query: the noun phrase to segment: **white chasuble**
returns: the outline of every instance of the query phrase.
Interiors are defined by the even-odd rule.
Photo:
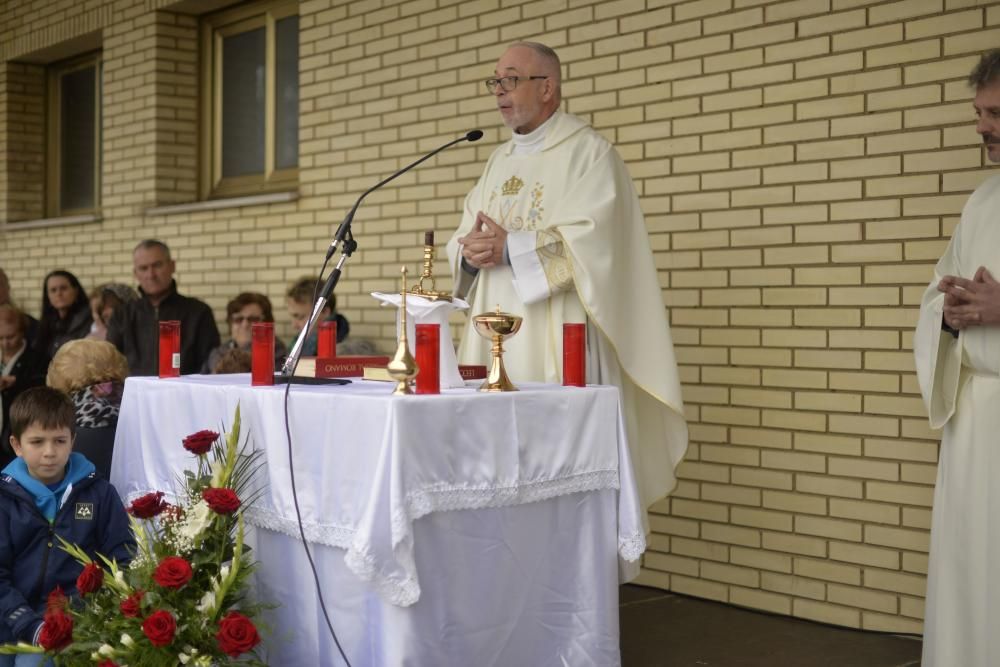
[[[923,642],[923,667],[1000,666],[1000,464],[1000,326],[975,326],[962,331],[957,338],[941,329],[944,295],[935,288],[942,275],[957,275],[971,280],[981,265],[1000,278],[1000,177],[993,177],[971,194],[945,253],[936,266],[934,279],[924,294],[914,341],[915,360],[922,395],[933,428],[943,428],[932,516],[931,542]]]
[[[517,154],[509,141],[491,155],[481,178],[465,200],[463,221],[447,246],[458,295],[470,302],[469,317],[499,308],[524,317],[520,331],[504,343],[506,371],[513,382],[536,381],[554,383],[562,382],[562,324],[587,322],[587,382],[617,385],[621,391],[630,451],[644,508],[666,495],[676,483],[674,471],[687,449],[687,427],[683,417],[680,385],[664,305],[640,205],[626,167],[612,145],[576,116],[557,111],[546,123],[544,149],[530,154]],[[480,270],[474,278],[462,268],[458,238],[470,232],[480,210],[508,231],[509,264]],[[489,364],[491,345],[467,325],[459,349],[459,364]]]

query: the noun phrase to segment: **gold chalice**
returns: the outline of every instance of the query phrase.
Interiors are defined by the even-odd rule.
[[[501,311],[499,304],[494,312],[489,312],[478,315],[473,318],[475,329],[479,335],[492,340],[492,362],[486,379],[478,391],[493,392],[518,391],[516,387],[510,381],[505,371],[502,358],[503,350],[502,344],[503,340],[516,334],[522,323],[522,317]]]

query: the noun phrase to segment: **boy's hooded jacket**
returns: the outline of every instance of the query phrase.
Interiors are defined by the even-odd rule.
[[[115,489],[109,482],[95,473],[93,465],[81,454],[75,453],[70,456],[65,479],[55,494],[28,475],[24,461],[19,458],[7,466],[0,475],[0,643],[15,641],[31,642],[42,622],[42,612],[48,595],[58,585],[66,595],[76,595],[76,580],[83,567],[61,548],[57,536],[77,545],[93,558],[100,553],[123,564],[129,562],[135,547],[126,511]],[[56,511],[51,522],[45,515],[52,510]]]

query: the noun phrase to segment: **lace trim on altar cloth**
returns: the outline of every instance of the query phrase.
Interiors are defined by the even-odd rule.
[[[329,524],[319,524],[311,522],[303,522],[303,529],[307,542],[348,549],[356,533],[353,528]],[[250,508],[243,513],[249,523],[256,527],[266,529],[283,534],[296,539],[302,539],[296,519],[282,516],[273,510],[258,508]]]
[[[244,510],[244,516],[248,524],[283,534],[296,539],[301,539],[298,523],[294,518],[287,518],[273,510],[256,507],[251,507]],[[352,527],[329,524],[320,524],[304,521],[303,528],[306,538],[309,542],[346,549],[350,547],[356,531]],[[147,491],[134,491],[127,494],[125,501],[126,506],[136,499],[147,494]],[[164,492],[164,498],[173,503],[178,501],[179,495],[169,492]]]
[[[618,542],[618,552],[622,559],[628,562],[635,562],[641,557],[646,548],[645,536],[641,530],[630,535],[620,535]]]
[[[357,548],[349,548],[345,557],[345,563],[350,570],[363,581],[370,583],[380,598],[394,605],[404,607],[412,605],[420,598],[420,588],[418,583],[415,579],[408,577],[402,580],[398,577],[385,575],[380,570],[377,559],[366,550]]]
[[[618,470],[593,471],[555,479],[520,483],[510,486],[454,486],[444,485],[430,486],[410,491],[406,496],[405,513],[394,511],[393,530],[395,535],[400,522],[410,522],[432,512],[472,509],[495,508],[541,501],[573,493],[620,488]]]

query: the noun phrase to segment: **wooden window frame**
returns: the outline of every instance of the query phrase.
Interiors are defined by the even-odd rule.
[[[276,25],[281,19],[298,15],[298,2],[286,1],[258,3],[222,11],[204,18],[200,39],[201,62],[200,143],[200,193],[203,199],[223,198],[292,190],[298,187],[298,167],[279,169],[275,167],[276,117],[276,66],[277,58]],[[222,174],[222,45],[225,37],[261,28],[265,28],[265,77],[264,168],[263,173],[224,178]]]
[[[101,208],[101,179],[103,159],[102,140],[102,79],[103,65],[102,52],[96,51],[48,66],[46,73],[46,165],[45,204],[46,216],[53,218],[98,214]],[[95,67],[95,110],[94,149],[95,153],[93,207],[66,209],[61,207],[61,138],[62,127],[61,104],[61,76],[91,67]]]

